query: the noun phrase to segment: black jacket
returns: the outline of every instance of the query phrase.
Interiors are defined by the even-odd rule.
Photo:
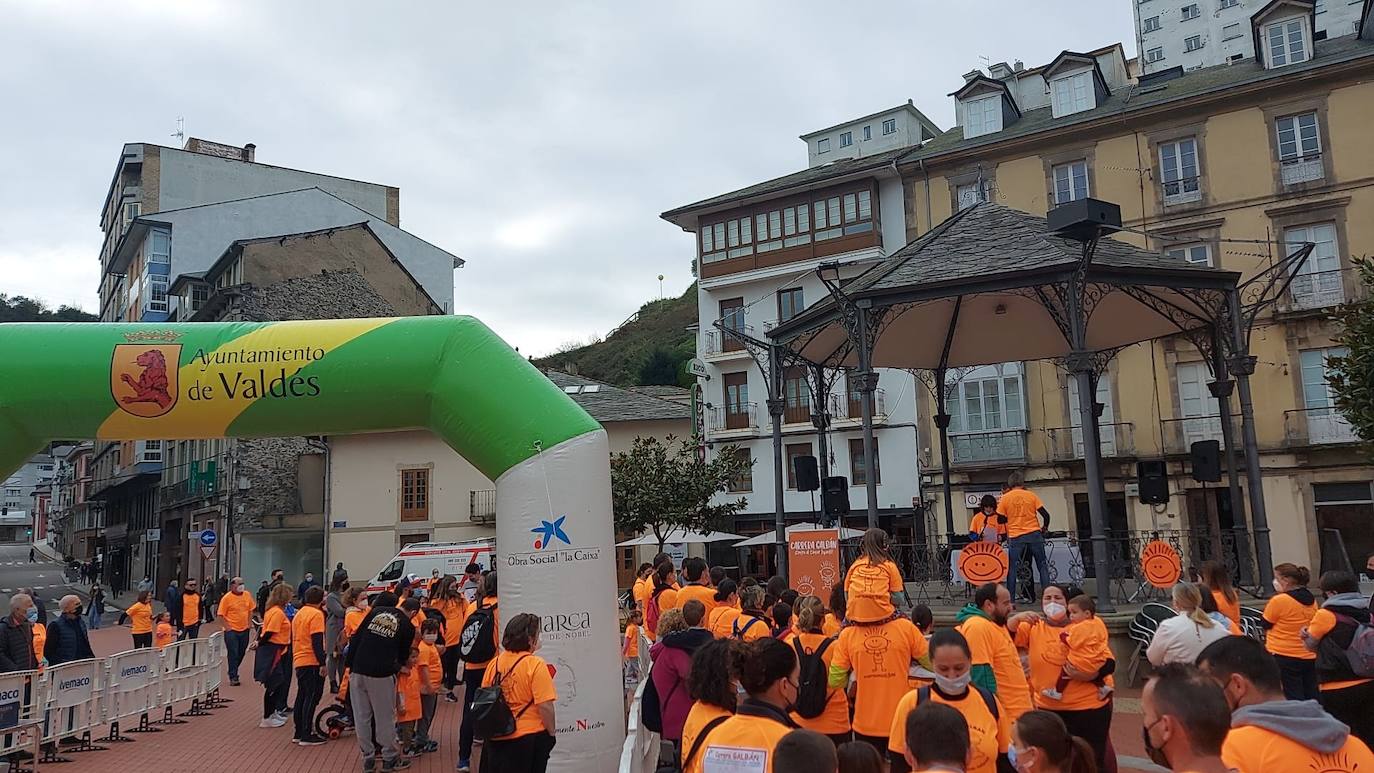
[[[1322,608],[1334,614],[1337,621],[1335,627],[1318,641],[1316,666],[1319,682],[1324,683],[1357,679],[1346,653],[1360,624],[1369,624],[1371,615],[1363,597],[1358,594],[1339,594],[1326,600]]]
[[[407,660],[415,635],[415,630],[405,613],[395,607],[374,607],[369,611],[349,640],[345,665],[355,673],[373,677],[388,677],[396,675]]]
[[[0,672],[10,672],[36,669],[38,664],[33,645],[33,626],[26,621],[16,623],[10,615],[6,615],[0,622]]]
[[[94,657],[85,623],[81,617],[59,614],[47,627],[47,638],[45,646],[45,655],[50,665],[55,666],[64,663]]]

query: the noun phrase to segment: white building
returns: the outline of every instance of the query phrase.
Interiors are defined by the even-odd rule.
[[[729,496],[743,496],[748,502],[731,529],[746,536],[774,528],[774,464],[765,375],[739,341],[717,329],[717,321],[760,340],[779,321],[788,319],[827,294],[815,270],[823,263],[838,263],[844,279],[858,274],[906,244],[906,213],[901,182],[891,162],[926,137],[942,132],[909,105],[804,135],[812,165],[806,170],[666,212],[662,217],[696,236],[699,284],[698,352],[709,374],[703,380],[706,440],[710,454],[732,444],[751,456],[753,473],[733,486]],[[916,431],[916,390],[923,388],[909,372],[882,370],[875,398],[875,469],[880,524],[903,542],[925,533],[924,519],[918,518],[920,441]],[[819,459],[821,475],[844,476],[849,484],[850,525],[864,525],[867,502],[859,398],[846,375],[838,375],[822,408],[830,415],[826,455]],[[821,496],[798,490],[793,458],[819,455],[820,442],[811,418],[814,396],[804,373],[793,369],[784,375],[784,508],[789,522],[815,519]],[[881,127],[889,115],[897,116],[906,144],[828,164],[820,143],[847,135],[862,139],[865,126]]]
[[[1142,72],[1148,74],[1177,67],[1187,71],[1255,57],[1257,40],[1266,56],[1275,53],[1299,62],[1311,57],[1313,40],[1356,34],[1364,0],[1198,0],[1132,0],[1136,25]],[[1294,20],[1307,16],[1310,23],[1304,29]],[[1252,21],[1259,23],[1252,32]]]
[[[808,146],[809,167],[814,167],[839,160],[864,157],[900,148],[907,148],[937,136],[941,131],[908,100],[906,104],[799,136]]]

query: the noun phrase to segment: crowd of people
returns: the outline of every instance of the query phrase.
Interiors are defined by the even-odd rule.
[[[857,557],[827,598],[800,594],[783,578],[733,580],[698,556],[684,559],[679,568],[666,553],[640,566],[622,648],[627,693],[643,678],[642,722],[670,745],[659,765],[688,773],[705,773],[728,761],[739,769],[791,773],[865,773],[922,771],[1094,773],[1119,769],[1112,738],[1116,663],[1093,599],[1069,583],[1042,583],[1037,609],[1017,611],[1010,588],[999,582],[978,586],[952,626],[937,628],[924,604],[903,611],[904,586],[882,529],[866,531]],[[1206,564],[1200,574],[1205,583],[1180,582],[1170,594],[1176,616],[1162,622],[1146,654],[1153,667],[1141,698],[1142,738],[1151,761],[1175,771],[1265,773],[1273,771],[1373,769],[1374,630],[1370,629],[1370,604],[1349,572],[1325,572],[1319,582],[1321,602],[1308,589],[1308,570],[1286,563],[1275,567],[1275,595],[1264,605],[1265,644],[1242,634],[1239,599],[1223,564]],[[1008,539],[994,502],[984,518],[989,539]],[[1022,521],[1048,518],[1033,495],[1021,495]],[[641,674],[640,635],[649,642],[649,673]],[[1034,538],[1022,541],[1032,558],[1037,551]]]

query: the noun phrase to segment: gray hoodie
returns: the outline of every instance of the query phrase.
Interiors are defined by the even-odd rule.
[[[1344,746],[1349,735],[1349,727],[1328,714],[1316,700],[1278,700],[1239,708],[1232,715],[1231,727],[1253,726],[1266,729],[1322,754],[1334,753]]]

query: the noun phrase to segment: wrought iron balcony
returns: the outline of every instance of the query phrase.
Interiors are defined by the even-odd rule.
[[[811,400],[809,394],[795,397],[788,397],[785,402],[783,421],[787,424],[809,424],[811,420]]]
[[[1335,407],[1317,407],[1284,411],[1285,441],[1288,446],[1309,446],[1351,443],[1360,442],[1353,427]]]
[[[725,406],[717,406],[709,409],[707,426],[708,432],[713,433],[751,431],[757,430],[757,404],[750,402]]]
[[[1198,177],[1193,177],[1174,181],[1167,181],[1161,184],[1164,205],[1174,205],[1199,201],[1201,197]]]
[[[496,489],[474,490],[470,492],[470,520],[475,523],[493,523],[496,515]]]
[[[1322,180],[1325,175],[1323,162],[1320,153],[1297,158],[1289,159],[1281,161],[1281,180],[1284,185],[1291,185]]]
[[[860,422],[862,418],[862,393],[856,390],[851,390],[846,393],[831,395],[830,412],[833,420],[838,421]],[[886,421],[888,415],[885,404],[885,392],[881,387],[874,390],[873,421],[877,423]]]
[[[1062,427],[1045,429],[1049,444],[1049,461],[1061,462],[1084,459],[1084,446],[1081,427]],[[1106,458],[1116,458],[1135,456],[1133,432],[1133,422],[1099,424],[1101,457]]]
[[[1025,428],[994,431],[951,433],[949,439],[953,464],[959,466],[974,466],[993,465],[1011,462],[1024,462],[1026,458],[1026,440],[1028,432]]]
[[[1359,286],[1355,278],[1348,269],[1335,269],[1327,271],[1301,273],[1294,276],[1285,295],[1278,300],[1277,307],[1278,312],[1294,312],[1338,306],[1347,300],[1347,288],[1353,290]]]
[[[1224,443],[1221,420],[1218,416],[1205,416],[1167,419],[1161,420],[1164,450],[1165,454],[1186,454],[1190,453],[1192,443],[1200,441],[1213,440]],[[1233,436],[1238,448],[1241,441],[1240,429],[1238,417],[1233,414],[1232,419]]]
[[[739,338],[719,329],[704,331],[703,348],[703,355],[708,358],[722,358],[747,355],[745,345]],[[731,328],[751,337],[755,335],[753,325],[737,324]]]

